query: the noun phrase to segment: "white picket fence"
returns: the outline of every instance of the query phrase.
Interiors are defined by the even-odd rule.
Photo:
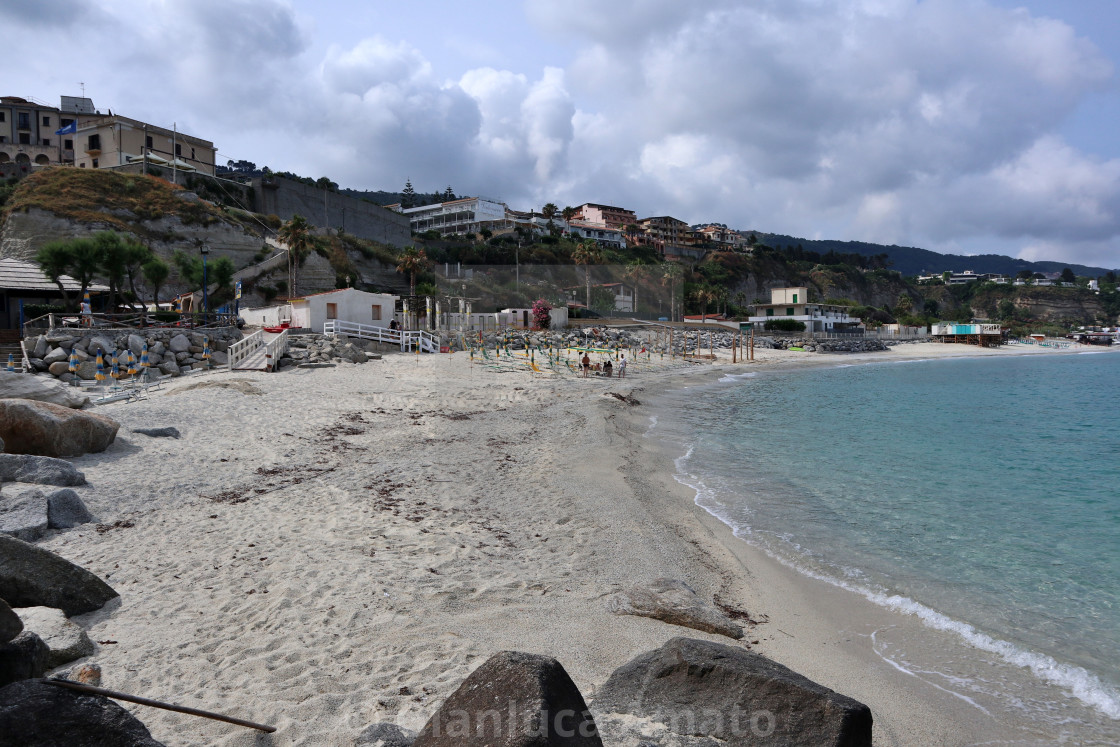
[[[395,330],[383,327],[350,322],[339,320],[328,320],[324,325],[324,334],[328,335],[343,334],[361,339],[396,345],[402,350],[414,350],[418,349],[423,352],[434,353],[439,352],[439,341],[435,336],[428,332],[421,330]]]

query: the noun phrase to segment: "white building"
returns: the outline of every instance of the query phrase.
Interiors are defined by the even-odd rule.
[[[293,300],[291,304],[291,325],[296,328],[307,328],[319,333],[323,332],[324,323],[329,320],[337,320],[377,327],[388,327],[393,319],[398,296],[387,294],[372,293],[350,288],[315,294]]]
[[[485,228],[494,230],[506,227],[506,207],[503,203],[476,197],[412,208],[393,207],[410,218],[411,231],[421,233],[431,230],[439,231],[441,235],[462,234],[474,234]]]
[[[771,288],[771,304],[754,304],[756,314],[748,318],[757,329],[764,329],[766,322],[782,318],[802,322],[807,332],[820,332],[845,331],[857,327],[861,322],[860,318],[849,316],[847,306],[808,302],[808,287]]]
[[[568,231],[573,237],[593,239],[600,244],[618,249],[626,249],[626,244],[623,229],[609,227],[605,225],[597,225],[574,220],[567,224]],[[562,220],[558,225],[565,226]]]

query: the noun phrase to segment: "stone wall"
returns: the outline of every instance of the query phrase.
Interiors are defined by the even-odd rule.
[[[104,373],[109,376],[113,351],[119,351],[121,356],[130,349],[139,364],[143,347],[147,344],[151,368],[163,375],[177,376],[191,369],[225,365],[229,346],[243,337],[241,331],[233,327],[197,331],[177,328],[149,328],[126,330],[105,330],[53,329],[42,335],[27,339],[25,345],[33,372],[51,375],[68,383],[77,379],[91,381],[96,379],[96,357],[100,349],[104,356]],[[79,367],[76,373],[69,372],[69,359],[72,351],[78,355]],[[213,356],[209,364],[202,358],[207,338]],[[123,373],[127,368],[127,364],[119,357],[119,367]]]
[[[286,221],[296,214],[303,216],[314,226],[336,229],[343,228],[348,234],[395,247],[404,247],[411,242],[410,222],[406,216],[368,202],[280,177],[270,176],[265,178],[257,178],[252,181],[255,197],[254,211],[264,214],[273,214]]]

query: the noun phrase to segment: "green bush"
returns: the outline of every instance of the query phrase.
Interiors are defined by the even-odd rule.
[[[781,318],[777,318],[766,321],[764,325],[764,329],[770,331],[777,331],[798,332],[803,331],[807,328],[804,323],[798,320]]]

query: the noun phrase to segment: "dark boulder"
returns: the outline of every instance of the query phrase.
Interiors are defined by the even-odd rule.
[[[577,687],[559,662],[552,658],[520,652],[501,652],[494,655],[471,674],[428,721],[413,743],[414,747],[602,747],[594,719]]]
[[[0,690],[0,747],[25,747],[29,745],[65,745],[69,747],[162,747],[161,743],[154,740],[145,726],[120,705],[105,697],[80,693],[39,680],[28,680],[8,685]]]
[[[48,670],[50,653],[48,645],[33,632],[24,631],[12,640],[0,645],[0,687],[23,680],[41,677]],[[4,728],[0,725],[0,735]],[[0,696],[0,703],[4,702]]]
[[[22,632],[23,628],[23,623],[20,618],[3,599],[0,599],[0,643],[6,643],[12,640]]]
[[[838,747],[869,747],[872,743],[872,714],[867,706],[816,683],[760,655],[731,646],[694,639],[674,638],[660,648],[637,657],[615,671],[599,691],[594,705],[607,733],[614,735],[614,724],[630,724],[622,730],[634,730],[634,717],[655,723],[658,731],[667,727],[670,734],[695,738],[708,736],[728,745],[742,745]]]
[[[177,439],[181,437],[180,432],[174,427],[169,426],[163,427],[138,428],[132,429],[132,432],[155,438],[162,437],[168,437]]]
[[[101,608],[105,603],[119,595],[96,575],[49,551],[5,535],[0,535],[0,596],[10,605],[17,607],[47,606],[63,610],[69,616],[83,614]]]

